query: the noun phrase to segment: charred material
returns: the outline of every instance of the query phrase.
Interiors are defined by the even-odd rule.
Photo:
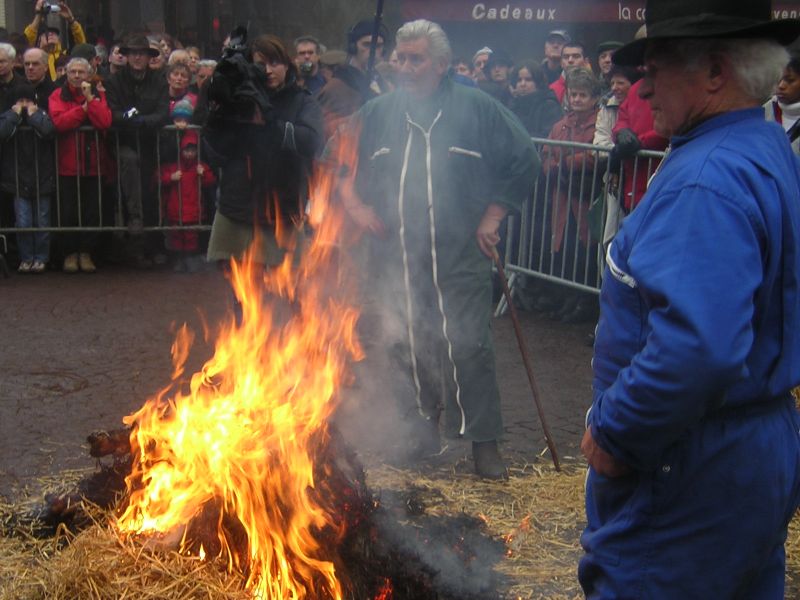
[[[103,431],[94,432],[87,437],[87,441],[90,446],[89,454],[93,457],[99,458],[111,455],[123,456],[131,453],[130,437],[131,433],[130,427],[107,432]]]
[[[333,561],[347,597],[352,599],[433,600],[494,600],[500,597],[496,591],[502,583],[493,566],[504,556],[505,544],[486,535],[484,522],[465,514],[454,516],[435,516],[427,514],[419,490],[383,491],[378,496],[367,488],[365,474],[358,458],[334,428],[321,430],[316,444],[314,500],[336,517],[329,526],[313,532],[320,545],[322,558]],[[79,482],[77,490],[68,494],[47,496],[45,508],[30,517],[40,525],[34,529],[43,535],[52,535],[61,523],[76,532],[93,523],[85,507],[85,501],[104,508],[124,507],[125,480],[131,473],[131,457],[119,451],[127,446],[121,440],[123,430],[93,434],[89,439],[91,456],[114,456],[114,462]],[[247,538],[241,523],[223,513],[221,502],[211,501],[188,525],[180,537],[184,539],[183,552],[198,555],[201,545],[208,556],[221,553],[220,528],[228,548],[243,550],[247,548]],[[175,549],[176,539],[162,543]],[[248,565],[239,565],[247,576]],[[158,541],[149,541],[150,545],[163,545]],[[289,515],[292,507],[283,507]]]

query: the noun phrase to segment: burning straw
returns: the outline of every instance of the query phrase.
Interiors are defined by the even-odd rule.
[[[415,499],[430,516],[466,514],[483,517],[491,534],[506,540],[507,556],[496,568],[509,577],[499,592],[501,598],[567,600],[583,597],[576,579],[577,563],[581,555],[578,538],[583,525],[583,467],[568,465],[563,474],[557,474],[549,467],[534,465],[512,467],[508,483],[486,482],[446,470],[425,473],[375,465],[368,470],[368,483],[386,496],[392,489]],[[29,508],[29,504],[0,504],[0,523],[4,529],[0,539],[0,600],[157,598],[162,600],[197,599],[244,600],[252,596],[243,590],[244,580],[239,574],[227,574],[224,563],[183,556],[173,552],[149,550],[135,541],[124,542],[107,524],[107,514],[98,515],[93,526],[76,535],[62,530],[56,538],[38,539],[13,523],[17,516]],[[800,522],[792,521],[787,542],[787,597],[795,597],[800,591]]]

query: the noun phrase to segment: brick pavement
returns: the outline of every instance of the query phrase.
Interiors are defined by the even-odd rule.
[[[171,371],[170,350],[174,325],[185,321],[198,332],[202,331],[200,312],[213,324],[222,316],[231,295],[226,280],[216,271],[181,276],[168,272],[138,272],[120,268],[107,268],[92,276],[49,273],[42,276],[16,276],[0,282],[0,330],[3,338],[0,380],[0,495],[14,495],[21,488],[34,482],[36,477],[92,464],[82,445],[88,432],[121,426],[121,418],[140,407],[144,399],[168,383]],[[523,315],[523,322],[548,420],[563,460],[573,460],[578,453],[583,417],[590,400],[590,350],[582,342],[590,327],[552,323],[537,315]],[[508,316],[495,321],[496,348],[506,430],[503,453],[514,462],[534,462],[546,446]],[[199,341],[188,366],[198,368],[211,349]],[[441,459],[454,461],[468,453],[467,444],[455,443]]]

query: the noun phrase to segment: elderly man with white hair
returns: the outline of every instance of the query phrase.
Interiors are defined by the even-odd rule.
[[[761,104],[768,97],[788,58],[784,47],[800,35],[800,21],[771,19],[770,0],[724,3],[713,0],[648,0],[646,11],[648,36],[614,52],[614,63],[645,67],[639,95],[651,104],[656,132],[670,139],[671,149],[639,205],[624,222],[608,251],[594,355],[593,402],[581,448],[590,466],[586,492],[587,527],[581,539],[586,554],[579,567],[579,579],[588,598],[708,599],[713,598],[783,599],[786,529],[800,502],[800,420],[790,391],[800,380],[800,169],[782,127],[765,121]]]
[[[406,415],[412,424],[410,459],[439,451],[439,413],[444,405],[444,435],[472,441],[476,472],[484,478],[504,478],[505,468],[496,444],[503,431],[491,333],[492,255],[499,238],[499,226],[507,211],[517,209],[532,189],[540,161],[525,129],[511,112],[480,90],[453,83],[447,75],[451,59],[449,40],[440,26],[429,21],[419,20],[404,24],[397,33],[398,90],[368,103],[355,115],[354,124],[359,129],[356,195],[345,200],[353,220],[367,231],[369,287],[381,298],[383,339],[397,361],[390,371],[403,374],[408,384]],[[392,340],[391,321],[399,323],[399,335]]]

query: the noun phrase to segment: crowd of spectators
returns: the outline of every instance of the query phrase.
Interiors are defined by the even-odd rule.
[[[0,228],[20,228],[12,244],[20,273],[41,273],[49,269],[92,273],[98,262],[123,261],[141,269],[171,263],[177,272],[202,269],[209,239],[206,231],[227,201],[220,189],[232,184],[221,177],[220,166],[250,177],[253,160],[236,161],[227,142],[207,143],[210,84],[222,52],[212,59],[167,34],[135,33],[109,43],[88,38],[66,2],[58,2],[60,27],[52,26],[51,4],[36,0],[33,19],[22,34],[6,34],[0,46]],[[620,223],[642,196],[657,161],[641,162],[635,157],[640,149],[665,150],[668,141],[655,133],[648,103],[637,96],[639,72],[612,65],[611,56],[623,43],[607,40],[592,51],[561,28],[546,35],[540,58],[515,59],[502,49],[481,46],[471,58],[455,57],[449,74],[454,83],[481,88],[512,112],[539,143],[543,161],[537,202],[531,216],[539,264],[580,265],[577,283],[596,284],[600,243],[608,245]],[[344,35],[344,50],[329,49],[313,35],[303,35],[287,46],[276,38],[268,43],[267,72],[277,67],[280,84],[264,83],[269,114],[292,124],[292,134],[303,129],[293,99],[284,110],[284,87],[296,90],[321,114],[321,128],[310,161],[346,118],[371,99],[396,89],[399,71],[389,32],[383,27],[372,45],[373,20],[354,24]],[[535,282],[520,293],[522,304],[570,323],[594,318],[596,311],[594,298]],[[800,142],[800,78],[796,61],[789,65],[766,116],[783,123],[796,148]],[[585,151],[542,143],[544,139],[595,144],[605,151]],[[602,198],[604,221],[599,231],[592,230],[592,205]],[[238,123],[230,131],[241,131],[238,141],[250,139],[253,130]],[[252,43],[243,53],[254,62]]]

